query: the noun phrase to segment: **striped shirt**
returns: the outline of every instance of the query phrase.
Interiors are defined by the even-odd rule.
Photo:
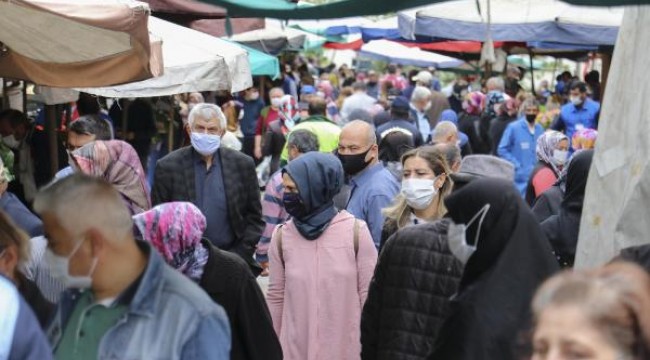
[[[257,246],[256,256],[257,262],[268,262],[268,250],[272,234],[277,225],[282,224],[288,220],[289,216],[283,205],[283,192],[284,188],[282,182],[282,171],[280,170],[273,174],[268,183],[262,201],[262,218],[266,225],[259,242]]]

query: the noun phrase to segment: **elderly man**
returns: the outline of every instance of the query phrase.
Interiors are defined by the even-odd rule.
[[[411,116],[415,123],[421,137],[422,142],[427,142],[431,131],[431,123],[427,113],[431,106],[431,97],[432,93],[428,88],[421,86],[416,86],[411,97]]]
[[[284,208],[283,201],[283,196],[284,188],[282,180],[282,169],[273,174],[266,186],[262,202],[262,211],[263,219],[266,224],[265,229],[260,239],[256,253],[256,258],[260,263],[264,270],[261,276],[268,276],[268,250],[272,234],[276,226],[287,221],[289,216]],[[288,156],[290,162],[305,153],[313,151],[319,151],[319,141],[317,136],[311,131],[304,129],[299,129],[290,133],[287,140]]]
[[[38,194],[34,206],[43,219],[48,238],[48,246],[45,259],[53,276],[61,280],[68,288],[61,298],[56,315],[47,333],[57,359],[133,359],[156,358],[179,359],[195,358],[229,360],[230,342],[230,331],[227,317],[223,309],[212,301],[196,284],[165,264],[163,260],[149,244],[135,241],[133,234],[133,221],[119,193],[109,183],[77,173],[53,184]]]
[[[187,129],[190,135],[192,146],[179,149],[159,160],[156,167],[152,192],[152,201],[154,205],[174,201],[186,201],[194,203],[203,213],[207,220],[207,227],[204,236],[219,248],[239,254],[250,266],[254,274],[258,275],[261,269],[253,258],[254,252],[261,235],[264,224],[261,217],[261,206],[258,181],[253,160],[244,154],[221,146],[221,139],[226,130],[226,119],[219,106],[203,103],[195,106],[189,114]]]
[[[362,121],[352,121],[343,128],[340,135],[337,153],[345,172],[350,178],[350,195],[346,209],[357,218],[365,221],[370,230],[377,249],[379,247],[384,219],[382,209],[390,205],[399,192],[400,187],[393,175],[379,161],[377,140],[373,126]]]
[[[362,82],[355,82],[353,86],[354,93],[350,96],[344,100],[341,109],[341,116],[344,123],[349,122],[356,119],[350,119],[350,114],[357,109],[369,110],[377,101],[376,99],[372,97],[367,94],[367,85]]]
[[[439,123],[434,129],[431,134],[431,143],[436,144],[445,143],[453,145],[458,146],[460,145],[459,138],[459,134],[456,125],[451,122],[445,121]]]

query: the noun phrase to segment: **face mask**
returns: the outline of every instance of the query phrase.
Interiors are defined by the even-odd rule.
[[[526,119],[530,124],[534,123],[537,117],[537,115],[535,114],[526,114]]]
[[[44,259],[49,268],[51,276],[60,281],[68,288],[75,288],[86,289],[91,287],[92,283],[92,279],[91,277],[97,264],[97,258],[93,258],[91,267],[87,276],[74,276],[69,274],[69,265],[70,259],[78,250],[83,242],[81,239],[75,246],[71,253],[66,257],[60,256],[55,254],[47,247],[44,254]]]
[[[271,102],[272,107],[276,108],[280,108],[283,104],[282,98],[273,98],[272,97]]]
[[[250,93],[248,97],[248,100],[253,101],[255,101],[259,99],[259,95],[260,96],[258,92],[252,92],[254,93]]]
[[[218,135],[216,135],[192,132],[190,137],[192,146],[198,153],[204,156],[208,156],[212,155],[219,149],[221,141],[221,137]]]
[[[439,191],[435,186],[435,180],[427,179],[406,179],[402,181],[401,192],[405,198],[408,205],[412,208],[418,210],[422,210],[427,208]]]
[[[300,219],[304,218],[307,215],[305,207],[298,193],[284,192],[283,197],[283,204],[288,214],[295,218]]]
[[[344,170],[346,174],[351,175],[355,175],[363,170],[368,166],[369,162],[365,160],[366,157],[372,147],[365,152],[360,154],[346,155],[338,154],[338,158],[339,158],[342,164]]]
[[[563,165],[566,163],[568,156],[568,151],[563,150],[559,150],[555,149],[553,153],[553,158],[557,166],[558,165]]]
[[[571,103],[575,105],[576,106],[580,106],[583,102],[582,98],[579,96],[575,96],[570,98]]]
[[[7,146],[12,149],[16,149],[19,147],[20,143],[15,137],[13,134],[11,135],[9,135],[2,138],[2,142]]]
[[[432,104],[430,102],[428,103],[427,103],[423,109],[423,112],[428,112],[431,108]]]
[[[369,81],[367,84],[367,86],[373,87],[377,85],[377,82],[373,81]]]
[[[467,224],[458,224],[450,223],[447,236],[450,250],[455,257],[464,264],[466,264],[473,253],[476,251],[482,224],[490,208],[490,204],[487,204],[476,214],[472,218]],[[466,231],[473,223],[473,222],[480,217],[478,228],[476,233],[475,240],[473,245],[469,245],[466,240]]]

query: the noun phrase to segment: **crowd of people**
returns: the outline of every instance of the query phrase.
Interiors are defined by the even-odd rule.
[[[181,133],[176,136],[181,147],[166,154],[153,138],[156,113],[149,100],[138,100],[128,108],[129,123],[144,117],[146,122],[116,130],[116,116],[96,107],[78,106],[79,114],[66,130],[64,167],[51,179],[35,177],[34,153],[36,125],[18,110],[0,112],[0,305],[0,359],[276,359],[299,360],[338,359],[647,359],[650,355],[650,245],[627,249],[599,270],[573,270],[585,192],[597,136],[600,93],[597,73],[589,75],[586,83],[563,73],[553,92],[545,83],[537,93],[526,92],[520,84],[523,72],[516,67],[483,81],[459,77],[444,96],[433,69],[414,69],[404,76],[402,67],[390,64],[384,73],[332,66],[318,67],[313,60],[286,64],[279,85],[266,91],[254,86],[240,94],[194,93],[176,98]],[[269,277],[267,294],[259,288],[257,277]],[[84,95],[78,105],[89,105]]]

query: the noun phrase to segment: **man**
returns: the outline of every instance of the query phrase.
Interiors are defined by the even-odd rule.
[[[276,226],[287,221],[289,216],[284,208],[283,201],[283,193],[284,187],[282,181],[282,171],[280,170],[272,175],[266,187],[262,202],[262,216],[266,226],[258,244],[256,254],[256,258],[264,270],[260,276],[268,276],[268,250],[272,234]],[[290,133],[287,140],[288,160],[291,161],[305,153],[313,151],[319,151],[319,144],[317,136],[309,130],[303,129],[299,129]]]
[[[378,127],[376,130],[377,139],[382,140],[387,134],[391,132],[396,128],[404,130],[404,133],[408,134],[413,137],[413,142],[417,148],[421,146],[424,142],[419,130],[418,129],[409,118],[410,105],[407,99],[399,95],[391,104],[390,112],[391,120]]]
[[[448,121],[444,121],[437,124],[431,134],[431,143],[435,145],[436,144],[444,143],[456,146],[460,145],[458,129],[454,123]]]
[[[431,99],[432,91],[423,86],[417,86],[414,90],[411,99],[410,107],[411,111],[410,115],[415,122],[416,126],[419,131],[423,143],[427,141],[431,132],[431,127],[433,126],[427,114],[431,106]],[[437,119],[435,119],[436,123]]]
[[[543,134],[544,130],[542,126],[536,123],[536,118],[539,112],[539,103],[534,98],[530,98],[522,104],[520,112],[521,116],[519,120],[512,122],[507,126],[500,143],[497,152],[500,157],[512,163],[515,168],[515,183],[522,196],[525,196],[528,181],[531,173],[537,161],[536,150],[537,139]]]
[[[317,97],[312,99],[309,105],[309,117],[301,122],[292,129],[292,131],[303,130],[308,130],[317,136],[319,144],[319,151],[323,152],[330,153],[337,149],[339,142],[339,136],[341,132],[341,128],[326,117],[326,110],[327,104],[324,99]],[[281,159],[285,161],[289,159],[288,154],[289,146],[285,146]]]
[[[452,94],[447,98],[451,109],[456,113],[459,114],[464,110],[462,105],[465,98],[468,92],[468,83],[464,80],[457,80],[453,86],[452,90]]]
[[[46,181],[44,172],[49,172],[49,161],[42,161],[37,165],[38,160],[48,160],[49,152],[36,152],[36,147],[40,145],[39,150],[45,151],[40,144],[33,141],[34,131],[32,122],[21,111],[10,109],[0,113],[0,134],[2,137],[2,142],[13,151],[15,155],[14,168],[13,170],[17,181],[11,184],[11,191],[15,194],[27,205],[31,204],[37,191],[36,172],[40,174],[39,178],[41,183]],[[35,154],[40,156],[37,158],[34,157]]]
[[[252,258],[263,228],[258,180],[253,160],[242,153],[220,146],[220,141],[226,130],[226,119],[219,106],[203,103],[195,106],[188,117],[187,131],[190,135],[192,146],[179,149],[159,160],[156,167],[152,192],[152,201],[154,205],[175,201],[186,201],[194,203],[203,213],[207,220],[207,226],[204,236],[220,249],[230,251],[239,255],[248,263],[256,276],[262,270]]]
[[[184,359],[191,358],[229,359],[231,341],[228,320],[223,308],[215,303],[193,282],[169,266],[148,243],[135,241],[133,234],[133,221],[119,193],[109,184],[100,179],[75,174],[53,184],[38,194],[34,206],[43,219],[48,239],[48,245],[45,258],[53,275],[65,283],[68,288],[63,294],[53,321],[47,332],[56,359],[123,359],[166,358]]]
[[[361,109],[368,110],[376,103],[376,99],[370,96],[366,93],[367,89],[366,84],[362,82],[355,82],[353,85],[353,89],[354,93],[352,95],[345,99],[341,108],[341,116],[344,124],[356,119],[350,119],[350,114],[353,110],[357,109]]]
[[[284,93],[292,96],[297,99],[299,94],[298,95],[298,90],[296,80],[293,75],[291,65],[285,63],[284,67],[285,71],[282,74],[283,82],[282,89]]]
[[[367,76],[368,74],[368,78],[366,83],[367,89],[367,94],[375,99],[378,99],[380,94],[380,90],[379,79],[377,73],[373,70],[369,70]]]
[[[255,159],[260,160],[264,156],[271,155],[269,154],[263,154],[262,149],[262,138],[266,132],[270,123],[278,119],[279,119],[279,110],[283,103],[282,99],[285,94],[281,88],[272,88],[269,92],[269,96],[271,105],[266,107],[261,110],[259,118],[256,125],[255,134],[255,140],[254,155]]]
[[[379,161],[377,140],[373,126],[362,121],[352,121],[343,128],[340,136],[337,154],[343,166],[344,171],[350,178],[350,195],[346,209],[357,218],[365,221],[370,229],[375,245],[379,248],[384,220],[382,209],[390,205],[400,190],[400,186],[394,177]]]
[[[551,126],[552,130],[564,131],[570,141],[575,131],[583,129],[597,129],[600,109],[600,104],[587,97],[587,87],[585,83],[581,82],[574,82],[570,87],[570,102],[562,106],[560,115],[556,121]]]
[[[447,97],[439,91],[433,89],[432,82],[434,79],[433,75],[428,71],[420,71],[414,80],[416,81],[416,87],[423,87],[431,91],[430,92],[427,100],[430,104],[425,111],[431,128],[435,126],[442,112],[450,107]],[[421,93],[420,98],[424,98],[424,93]],[[414,97],[411,94],[411,99]]]
[[[444,155],[448,165],[452,173],[458,172],[460,168],[462,159],[460,149],[455,145],[447,143],[439,143],[432,146],[440,153]]]
[[[393,64],[389,64],[387,68],[387,75],[383,78],[381,82],[384,83],[389,82],[392,86],[392,87],[400,91],[404,90],[407,87],[408,83],[404,77],[401,74],[397,66]]]
[[[85,115],[80,117],[75,121],[70,124],[67,136],[66,148],[68,152],[72,152],[95,140],[112,140],[110,128],[106,122],[96,115]],[[55,176],[57,180],[70,175],[73,173],[73,169],[69,166],[58,172]]]
[[[245,90],[242,96],[241,100],[243,107],[243,115],[240,124],[240,128],[243,135],[242,150],[244,154],[254,157],[255,143],[255,139],[257,123],[261,115],[261,111],[265,106],[263,99],[261,99],[258,88],[252,87]]]

